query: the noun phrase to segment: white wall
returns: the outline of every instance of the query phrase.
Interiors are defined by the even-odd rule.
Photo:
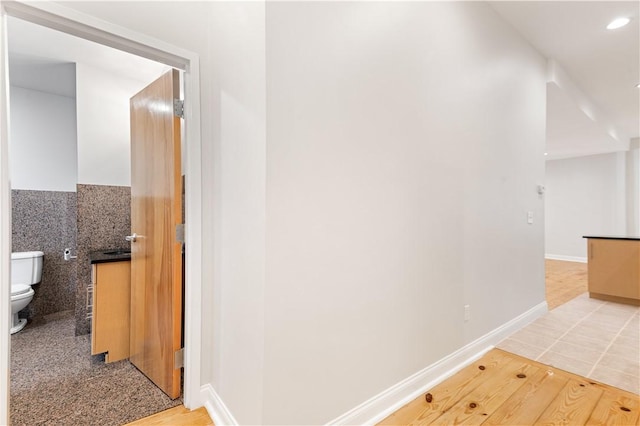
[[[544,180],[545,110],[545,60],[486,4],[473,2],[327,2],[323,3],[267,2],[267,274],[265,302],[264,424],[320,424],[328,421],[544,301],[543,238],[543,202],[535,187]],[[471,304],[472,321],[463,323],[463,305]],[[535,213],[535,224],[527,225],[527,210]]]
[[[526,210],[542,219],[542,201],[534,191],[543,176],[545,62],[484,4],[451,4],[199,2],[187,4],[175,2],[71,2],[66,5],[200,54],[204,189],[203,194],[203,383],[210,383],[241,424],[290,423],[312,424],[327,421],[543,301],[543,221],[526,225]],[[462,322],[463,305],[471,300],[474,320]]]
[[[546,219],[545,242],[545,254],[550,257],[587,260],[587,243],[582,237],[586,235],[626,235],[625,152],[598,155],[559,160],[551,160],[546,162],[546,190],[545,215]]]
[[[76,135],[76,99],[15,86],[10,87],[11,132],[9,140],[10,146],[10,156],[9,160],[12,189],[60,191],[75,191],[77,178]]]
[[[69,64],[72,80],[76,86],[76,99],[69,97],[15,86],[11,87],[11,156],[10,161],[13,189],[23,189],[75,191],[77,183],[103,185],[130,186],[130,149],[129,98],[152,81],[141,81],[102,70],[82,63]],[[43,72],[47,68],[24,65],[19,69],[23,72],[34,67],[30,75]],[[61,78],[60,65],[56,65],[54,77]],[[27,77],[21,75],[18,81],[27,81]],[[66,78],[61,81],[61,86],[66,84]]]
[[[626,158],[626,188],[627,208],[626,212],[627,216],[627,234],[632,235],[640,236],[640,138],[631,139],[630,150],[625,154]]]
[[[216,284],[212,298],[220,302],[208,305],[218,309],[214,321],[216,339],[203,343],[212,350],[213,365],[212,376],[239,421],[244,424],[263,424],[264,329],[265,241],[266,108],[265,75],[265,4],[261,2],[241,3],[213,2],[211,20],[212,66],[216,71],[214,75],[213,127],[215,132],[213,187],[210,180],[207,187],[214,189],[214,197],[209,199],[208,207],[219,213],[219,217],[209,235],[218,236],[213,238],[217,262],[210,271]]]
[[[243,424],[262,424],[262,362],[264,338],[263,325],[264,250],[265,124],[264,2],[200,2],[68,2],[64,5],[197,53],[200,57],[201,112],[203,192],[203,275],[202,384],[210,383],[239,422]]]
[[[141,81],[116,75],[79,62],[76,68],[76,97],[77,101],[78,133],[78,183],[83,184],[130,186],[130,130],[129,99],[152,81]]]

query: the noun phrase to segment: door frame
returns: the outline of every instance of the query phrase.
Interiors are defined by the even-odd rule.
[[[49,2],[40,2],[27,4],[17,1],[1,1],[0,6],[0,293],[6,296],[0,298],[0,318],[4,318],[5,333],[0,333],[0,424],[9,424],[10,342],[9,326],[11,317],[10,308],[11,196],[8,162],[8,142],[10,125],[7,37],[7,17],[12,16],[156,61],[183,71],[185,104],[184,108],[185,126],[184,134],[185,214],[185,300],[184,357],[184,405],[191,409],[202,406],[200,393],[202,308],[201,304],[202,282],[202,199],[202,175],[201,156],[202,148],[200,118],[200,91],[199,58],[197,54],[124,27],[106,22],[62,5]]]

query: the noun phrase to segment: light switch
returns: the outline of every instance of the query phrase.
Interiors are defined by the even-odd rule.
[[[532,211],[528,211],[527,214],[527,223],[529,224],[533,224],[534,213]]]

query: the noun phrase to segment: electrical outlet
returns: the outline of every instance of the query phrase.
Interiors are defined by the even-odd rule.
[[[464,305],[464,320],[465,322],[469,321],[471,317],[470,310],[470,305],[466,304],[468,305]]]

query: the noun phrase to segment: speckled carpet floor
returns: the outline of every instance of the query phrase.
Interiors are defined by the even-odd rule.
[[[173,401],[166,396],[128,361],[121,361],[106,365],[102,356],[90,356],[90,335],[75,336],[72,312],[51,315],[41,324],[30,324],[22,331],[11,336],[11,365],[10,408],[11,421],[13,425],[121,425],[181,404],[180,399]]]

